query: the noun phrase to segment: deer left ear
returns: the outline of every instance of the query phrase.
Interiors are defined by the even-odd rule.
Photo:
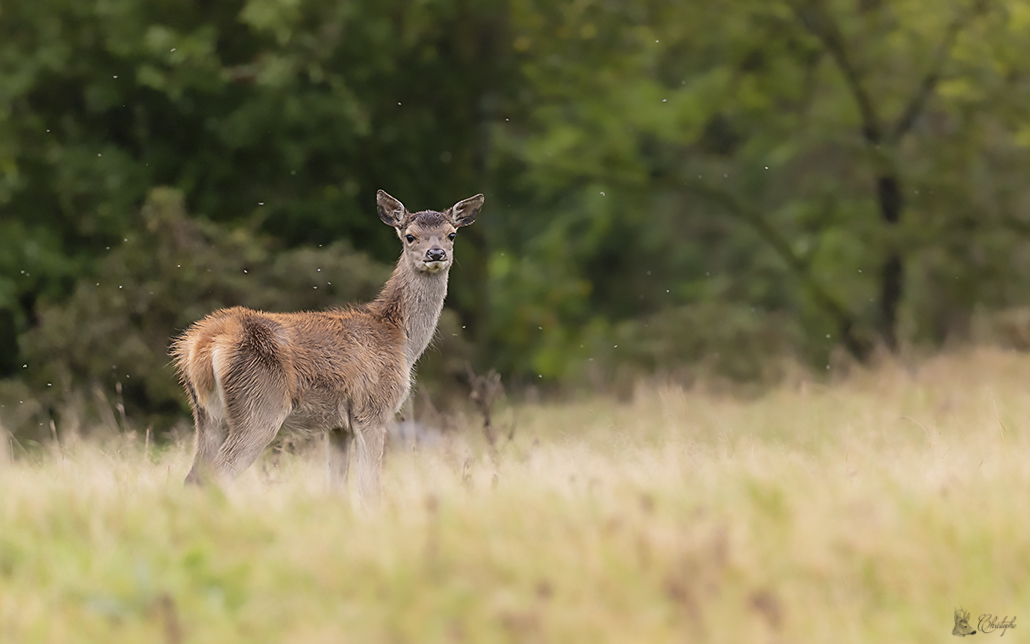
[[[474,196],[463,200],[454,205],[448,212],[448,214],[453,224],[457,227],[468,226],[474,222],[484,202],[484,197],[481,193]]]

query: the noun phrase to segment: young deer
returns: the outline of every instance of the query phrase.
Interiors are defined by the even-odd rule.
[[[190,400],[195,420],[197,451],[187,484],[234,477],[251,465],[282,427],[328,433],[330,483],[336,486],[346,484],[351,444],[356,440],[359,493],[364,503],[378,499],[380,469],[388,423],[409,394],[413,367],[434,335],[446,294],[453,242],[457,228],[472,224],[485,201],[482,194],[461,201],[445,212],[427,211],[411,213],[397,200],[381,190],[377,193],[378,216],[395,230],[403,245],[402,257],[376,300],[368,304],[320,312],[270,313],[237,307],[216,311],[192,326],[173,343],[171,353]]]

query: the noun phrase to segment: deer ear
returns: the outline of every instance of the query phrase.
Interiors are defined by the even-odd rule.
[[[378,213],[382,221],[387,224],[396,228],[402,226],[408,217],[408,213],[405,207],[401,202],[382,190],[378,190],[377,195],[377,205]]]
[[[468,226],[474,222],[484,202],[484,197],[481,193],[461,201],[456,204],[450,209],[448,213],[453,224],[457,227]]]

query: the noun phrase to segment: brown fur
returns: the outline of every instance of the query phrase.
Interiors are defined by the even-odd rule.
[[[329,476],[334,485],[346,483],[351,444],[356,441],[359,491],[365,503],[378,497],[380,468],[387,425],[409,393],[413,366],[433,336],[446,294],[447,279],[452,260],[452,233],[473,222],[483,204],[482,194],[465,200],[444,212],[426,211],[410,214],[399,201],[379,190],[377,202],[380,219],[394,227],[405,248],[396,267],[377,299],[369,304],[319,312],[271,313],[239,307],[218,310],[192,326],[173,343],[171,352],[192,407],[196,426],[197,453],[186,482],[195,484],[210,478],[232,478],[250,465],[283,427],[328,433],[330,449]]]

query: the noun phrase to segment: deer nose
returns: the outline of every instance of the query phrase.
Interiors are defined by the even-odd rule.
[[[441,248],[435,247],[427,250],[426,256],[428,261],[444,261],[446,258],[446,252]]]

